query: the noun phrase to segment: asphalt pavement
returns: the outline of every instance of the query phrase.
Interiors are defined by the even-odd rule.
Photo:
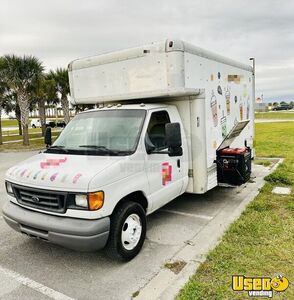
[[[160,294],[154,294],[156,283],[162,294],[169,283],[164,280],[161,284],[159,276],[164,272],[171,273],[173,272],[164,268],[165,262],[174,260],[179,253],[185,252],[187,257],[187,253],[197,253],[204,258],[214,239],[219,239],[224,231],[223,225],[233,221],[233,216],[237,217],[236,212],[244,209],[246,203],[251,200],[263,183],[263,177],[271,171],[263,166],[254,166],[253,171],[254,179],[247,184],[236,188],[216,188],[204,195],[194,195],[186,194],[179,197],[147,218],[147,238],[141,253],[134,259],[126,264],[110,260],[103,251],[95,253],[80,253],[37,240],[33,240],[14,231],[7,226],[0,213],[0,299],[58,299],[62,300],[77,299],[129,299],[138,294],[141,299],[155,299]],[[4,182],[5,171],[14,164],[34,154],[30,152],[23,153],[0,153],[0,209],[6,200]],[[205,233],[210,231],[215,234]]]

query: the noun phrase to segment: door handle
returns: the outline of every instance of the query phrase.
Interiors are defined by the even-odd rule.
[[[177,159],[177,167],[180,168],[180,159]]]

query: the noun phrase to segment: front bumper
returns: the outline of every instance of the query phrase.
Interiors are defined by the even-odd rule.
[[[80,251],[93,251],[101,249],[106,245],[108,238],[110,227],[110,218],[106,217],[101,219],[91,220],[79,219],[64,217],[54,216],[43,213],[36,212],[19,206],[8,201],[3,207],[3,216],[8,225],[18,232],[24,233],[32,237],[38,238],[68,248]]]

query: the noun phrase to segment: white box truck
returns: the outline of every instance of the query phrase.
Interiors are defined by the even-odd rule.
[[[221,184],[240,184],[249,179],[254,133],[253,91],[254,76],[252,68],[178,40],[167,40],[162,42],[73,61],[69,65],[69,75],[72,102],[78,104],[96,104],[98,108],[80,113],[69,123],[51,147],[8,170],[6,176],[6,187],[9,201],[3,206],[3,215],[7,223],[14,229],[27,235],[77,250],[97,250],[106,247],[109,255],[126,261],[138,254],[144,242],[146,231],[146,215],[150,214],[183,193],[203,193]]]

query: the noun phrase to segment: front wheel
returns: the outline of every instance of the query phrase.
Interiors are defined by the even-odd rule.
[[[108,241],[106,248],[107,254],[112,258],[123,260],[130,260],[136,256],[140,251],[143,245],[145,239],[146,233],[146,216],[145,212],[143,208],[140,204],[133,202],[126,202],[116,209],[111,218],[111,224],[110,233]]]

